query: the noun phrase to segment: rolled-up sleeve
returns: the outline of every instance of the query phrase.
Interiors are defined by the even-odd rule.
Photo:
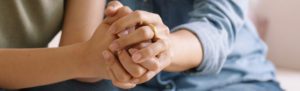
[[[202,46],[203,50],[203,57],[202,62],[198,67],[193,70],[195,71],[188,71],[198,74],[215,74],[219,73],[222,68],[224,63],[225,63],[226,59],[230,52],[235,41],[237,32],[241,29],[244,24],[245,19],[248,0],[195,0],[193,5],[194,10],[190,14],[190,19],[188,23],[178,26],[173,29],[174,31],[182,29],[185,29],[195,34],[199,40]]]

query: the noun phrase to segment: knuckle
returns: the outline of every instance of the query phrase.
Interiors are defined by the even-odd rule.
[[[143,19],[143,15],[144,11],[140,10],[136,10],[135,12],[134,10],[134,15],[139,19]]]
[[[138,77],[142,76],[145,72],[145,69],[141,68],[137,68],[137,70],[136,68],[132,74],[133,77]]]
[[[146,74],[148,75],[145,75],[144,81],[148,81],[151,80],[152,77],[151,74]]]
[[[125,75],[119,76],[119,79],[117,80],[124,82],[126,82],[130,80],[130,76],[126,74],[127,75],[123,74]]]
[[[120,2],[116,0],[112,0],[114,1],[110,1],[108,5],[115,4],[116,5],[120,5]]]
[[[150,64],[149,65],[148,70],[155,71],[159,69],[160,68],[160,64],[159,64],[158,60],[157,60],[154,58],[151,59],[147,61],[150,61],[146,63]]]
[[[159,69],[160,67],[160,65],[158,61],[156,60],[155,60],[153,65],[153,69],[150,69],[154,71]]]
[[[142,27],[141,30],[141,36],[145,39],[152,39],[154,35],[150,28],[148,27]]]
[[[162,30],[168,33],[170,32],[169,27],[164,24],[162,25],[160,26],[162,26]]]
[[[152,13],[154,18],[159,19],[161,19],[160,15],[155,13]]]
[[[123,7],[119,10],[123,11],[124,14],[128,14],[132,11],[131,10],[128,6],[125,6]]]
[[[108,4],[108,6],[112,6],[116,4],[118,2],[114,1],[110,1]]]
[[[167,26],[164,24],[158,24],[157,26],[159,29],[159,34],[160,34],[164,35],[159,37],[166,37],[170,34],[170,30],[169,30],[168,26]]]
[[[163,23],[163,22],[159,14],[153,13],[152,14],[153,18],[158,19],[159,19],[159,23]]]
[[[124,37],[122,37],[120,38],[115,40],[114,42],[120,47],[122,47],[122,44],[126,43],[126,39],[125,41]]]
[[[146,48],[142,50],[141,51],[142,55],[147,56],[153,56],[154,52],[152,49]]]

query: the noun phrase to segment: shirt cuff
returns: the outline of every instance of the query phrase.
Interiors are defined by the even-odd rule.
[[[228,52],[228,46],[226,49],[226,43],[221,39],[220,35],[224,35],[224,33],[221,31],[216,30],[217,28],[207,22],[206,22],[196,21],[198,22],[193,22],[181,25],[174,28],[173,31],[177,31],[181,29],[185,29],[191,32],[196,35],[202,46],[203,52],[203,58],[201,64],[197,67],[193,69],[189,70],[183,73],[185,73],[195,75],[208,75],[215,74],[219,73],[225,61],[227,52]],[[226,35],[222,37],[226,37],[227,34],[225,34]]]

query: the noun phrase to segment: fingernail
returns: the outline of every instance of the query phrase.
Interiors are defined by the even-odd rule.
[[[118,50],[119,46],[117,42],[113,41],[115,42],[111,42],[113,43],[108,47],[112,50]]]
[[[125,31],[118,33],[119,38],[120,37],[128,35],[128,30],[125,30]]]
[[[134,51],[135,53],[134,48],[133,50],[132,48],[128,50],[131,55],[133,55]]]
[[[109,7],[113,10],[117,9],[116,8],[116,6],[114,5],[112,5]]]
[[[132,57],[133,61],[138,62],[139,60],[142,56],[140,53],[135,53]]]
[[[103,51],[102,54],[105,59],[108,59],[110,56],[108,52],[107,51]]]

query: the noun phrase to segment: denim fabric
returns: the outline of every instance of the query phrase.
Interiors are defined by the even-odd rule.
[[[248,0],[119,0],[124,4],[129,6],[135,10],[144,10],[159,14],[162,18],[165,24],[170,28],[172,32],[182,29],[188,30],[196,35],[202,44],[204,52],[204,58],[202,64],[195,68],[185,72],[176,73],[164,72],[160,73],[148,82],[147,82],[129,90],[134,91],[281,91],[280,87],[277,83],[275,77],[275,69],[271,62],[266,59],[267,47],[263,41],[259,37],[256,30],[250,21],[247,16],[247,10]],[[26,91],[84,91],[82,90],[94,91],[98,90],[105,91],[119,91],[120,89],[113,87],[110,81],[102,81],[92,84],[86,84],[75,81],[68,81],[61,83],[45,86],[28,89]]]

